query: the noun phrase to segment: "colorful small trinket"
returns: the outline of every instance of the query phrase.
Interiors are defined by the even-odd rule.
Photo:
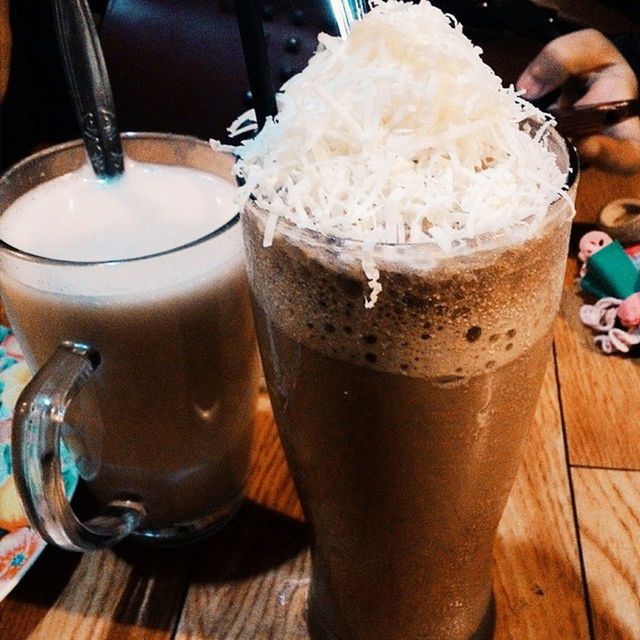
[[[580,272],[580,285],[584,291],[599,298],[594,305],[583,305],[580,310],[580,318],[584,324],[598,332],[593,341],[607,354],[618,352],[627,353],[631,347],[640,343],[640,272],[638,266],[640,259],[640,245],[624,249],[618,240],[614,240],[607,234],[601,231],[593,231],[586,234],[580,241],[578,258],[583,262]]]

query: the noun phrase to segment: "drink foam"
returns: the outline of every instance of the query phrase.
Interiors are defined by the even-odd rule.
[[[233,218],[237,210],[233,200],[235,188],[229,181],[206,172],[183,167],[152,164],[127,160],[125,173],[116,180],[98,179],[87,164],[78,170],[43,183],[16,200],[0,217],[0,239],[21,250],[42,257],[72,261],[104,261],[145,256],[180,246],[204,236]]]
[[[282,224],[275,233],[272,246],[264,248],[261,243],[268,215],[252,206],[244,221],[250,281],[258,304],[273,324],[295,341],[329,357],[397,375],[432,379],[445,386],[462,384],[471,377],[493,373],[537,345],[548,336],[557,311],[564,273],[556,265],[564,263],[571,220],[570,208],[563,200],[537,236],[517,245],[452,258],[439,256],[434,262],[421,245],[379,247],[375,254],[384,293],[372,309],[362,310],[362,297],[367,285],[355,243],[325,243],[311,232]]]
[[[33,288],[73,296],[127,295],[177,286],[206,274],[226,264],[232,272],[242,268],[242,244],[239,225],[224,234],[224,240],[217,238],[164,256],[118,264],[118,260],[140,258],[180,247],[208,235],[233,219],[237,212],[234,197],[236,188],[231,181],[207,172],[185,167],[144,163],[127,159],[125,173],[115,181],[98,180],[88,165],[39,185],[15,200],[0,216],[0,239],[17,249],[42,258],[71,262],[114,262],[78,267],[72,264],[42,264],[37,261],[17,260],[7,255],[2,256],[4,274]],[[221,279],[225,278],[224,266],[219,274]]]

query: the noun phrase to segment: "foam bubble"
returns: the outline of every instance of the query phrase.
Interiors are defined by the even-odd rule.
[[[525,353],[549,333],[556,312],[563,273],[556,265],[563,264],[571,216],[567,207],[549,220],[540,235],[517,245],[478,253],[465,257],[442,259],[433,267],[425,246],[380,247],[376,258],[386,295],[380,297],[374,309],[366,309],[360,304],[353,305],[355,292],[365,296],[367,282],[359,268],[359,253],[351,247],[327,244],[313,234],[290,227],[276,232],[272,246],[267,248],[262,245],[264,214],[250,208],[244,218],[252,287],[257,301],[273,323],[295,340],[308,347],[337,359],[400,375],[435,378],[444,387],[459,385],[467,378],[495,371]],[[331,293],[338,281],[351,295]]]

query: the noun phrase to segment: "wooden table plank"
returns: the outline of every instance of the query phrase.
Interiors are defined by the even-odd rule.
[[[582,300],[576,286],[565,289],[555,333],[560,386],[571,464],[600,467],[627,469],[640,469],[640,442],[637,419],[640,414],[640,364],[637,359],[603,354],[593,344],[591,330],[581,324],[578,314]]]
[[[590,167],[582,170],[576,201],[576,222],[589,223],[596,222],[598,214],[604,206],[614,199],[631,197],[640,199],[640,173],[629,175],[618,175]]]
[[[306,593],[306,578],[309,572],[308,543],[306,528],[302,522],[249,502],[224,530],[201,545],[198,550],[198,561],[193,571],[189,590],[176,636],[177,640],[199,639],[216,640],[294,640],[307,637],[304,619],[304,609]]]
[[[267,393],[263,392],[260,396],[257,408],[254,443],[252,454],[252,465],[247,490],[247,498],[296,519],[302,520],[302,511],[285,459],[277,434],[270,403]]]
[[[640,469],[640,441],[630,416],[640,415],[640,395],[632,391],[640,387],[640,367],[634,359],[603,355],[593,344],[591,330],[582,325],[577,312],[583,301],[577,285],[570,284],[577,274],[574,260],[568,270],[565,289],[555,333],[557,362],[561,396],[571,464],[598,467],[629,469]],[[576,223],[594,224],[600,210],[613,199],[623,197],[640,197],[640,173],[629,176],[620,176],[589,168],[583,171],[576,201]]]
[[[64,585],[51,605],[40,607],[38,581],[47,585],[49,593],[57,578],[46,572],[55,567],[43,557],[32,569],[18,587],[0,606],[0,638],[15,640],[47,640],[69,638],[76,640],[165,640],[171,637],[182,603],[193,549],[171,550],[159,550],[137,544],[121,544],[116,549],[81,555],[48,548],[60,564],[66,562],[75,567],[71,574],[64,577]]]
[[[566,462],[555,373],[551,362],[545,380],[533,427],[525,446],[525,455],[499,528],[495,549],[494,586],[497,604],[497,631],[495,640],[543,639],[548,640],[586,640],[589,636],[572,505]]]
[[[591,609],[594,623],[595,640],[632,640],[640,638],[640,472],[587,469],[581,468],[572,471]]]

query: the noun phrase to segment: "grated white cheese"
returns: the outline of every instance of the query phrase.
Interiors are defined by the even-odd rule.
[[[519,97],[512,87],[504,88],[499,78],[480,58],[481,50],[468,40],[455,20],[424,0],[416,4],[389,0],[377,2],[364,19],[354,24],[347,40],[320,34],[318,50],[304,71],[288,81],[278,96],[278,116],[267,122],[260,133],[233,150],[238,157],[236,172],[245,182],[240,191],[241,205],[250,197],[270,214],[263,243],[270,245],[279,217],[323,234],[363,241],[363,269],[371,284],[370,306],[374,303],[380,289],[372,254],[374,243],[434,242],[448,255],[467,250],[468,241],[487,233],[509,231],[519,238],[536,230],[566,182],[545,142],[548,126],[544,114]],[[529,118],[543,124],[535,136],[530,136]]]

